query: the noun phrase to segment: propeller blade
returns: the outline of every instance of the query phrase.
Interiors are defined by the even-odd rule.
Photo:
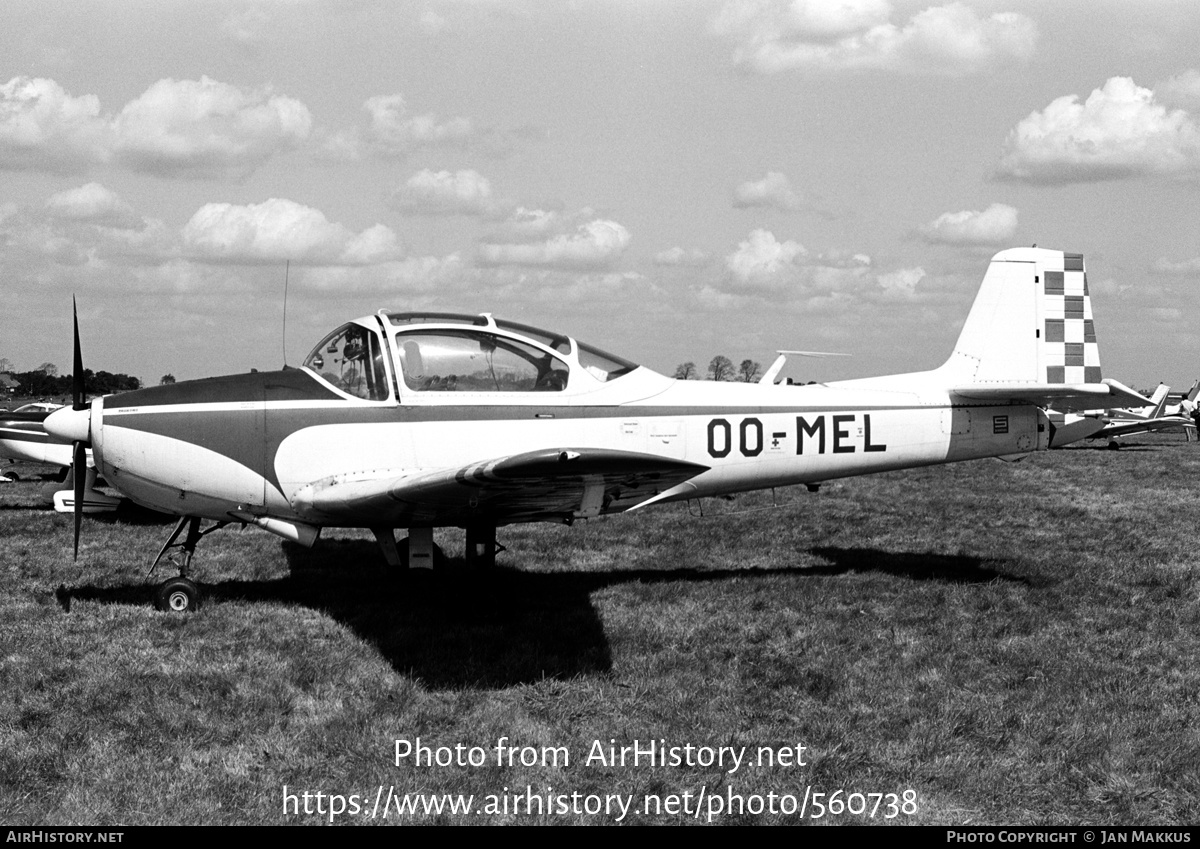
[[[87,472],[86,463],[86,447],[83,442],[77,441],[74,444],[73,460],[74,494],[74,557],[77,561],[84,504]]]
[[[73,410],[83,410],[86,406],[83,367],[76,303],[73,295],[73,316],[74,338],[72,386]]]
[[[72,467],[73,471],[74,519],[74,557],[77,561],[87,479],[86,454],[86,445],[84,441],[74,441],[73,447]],[[73,362],[72,385],[72,410],[80,411],[88,408],[85,385],[76,300],[73,295]]]

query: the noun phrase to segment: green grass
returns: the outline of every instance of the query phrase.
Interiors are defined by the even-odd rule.
[[[493,793],[632,794],[637,802],[623,822],[695,822],[690,815],[637,813],[644,794],[705,794],[916,793],[918,811],[889,821],[921,824],[1180,824],[1200,821],[1200,668],[1200,575],[1196,566],[1200,447],[1163,434],[1114,452],[1083,447],[1038,455],[1019,463],[969,463],[829,483],[819,493],[793,492],[774,510],[768,493],[705,506],[704,518],[679,505],[565,527],[524,526],[501,529],[500,569],[480,577],[464,571],[458,534],[438,532],[451,568],[433,578],[389,575],[368,533],[331,533],[308,552],[256,530],[223,529],[202,541],[193,570],[209,591],[202,611],[181,618],[151,609],[146,570],[173,525],[141,512],[85,521],[79,562],[71,562],[71,518],[43,509],[36,480],[0,485],[0,822],[19,824],[315,823],[325,818],[284,812],[283,793],[361,794],[368,809],[377,792],[475,794],[477,808]],[[685,746],[805,747],[805,767],[746,763],[733,775],[714,767],[586,764],[592,745],[637,740]],[[483,767],[394,765],[396,739],[434,746],[481,746],[489,753]],[[402,821],[466,823],[613,823],[606,814],[512,812],[421,815]],[[503,736],[514,746],[567,747],[570,764],[497,765],[492,748]],[[798,823],[798,812],[717,816],[715,822]],[[842,814],[818,822],[884,822],[882,807],[875,818]]]

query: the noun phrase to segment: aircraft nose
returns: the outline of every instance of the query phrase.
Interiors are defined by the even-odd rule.
[[[69,407],[63,407],[50,414],[43,423],[46,432],[56,439],[66,442],[88,442],[90,438],[90,425],[91,411],[90,407],[80,410],[75,410]]]

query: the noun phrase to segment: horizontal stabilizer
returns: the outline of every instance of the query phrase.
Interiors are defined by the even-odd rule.
[[[773,385],[775,381],[785,364],[789,355],[812,358],[825,358],[850,356],[849,354],[841,353],[808,351],[786,350],[779,350],[777,359],[758,382],[763,385]]]
[[[1051,384],[1028,382],[1017,382],[961,385],[950,388],[949,392],[964,398],[991,403],[1027,403],[1050,408],[1063,412],[1071,412],[1115,406],[1114,401],[1118,401],[1124,406],[1149,406],[1154,402],[1113,379],[1105,379],[1100,383],[1070,384]]]

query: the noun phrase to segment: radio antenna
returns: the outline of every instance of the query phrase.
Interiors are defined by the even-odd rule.
[[[287,305],[288,287],[290,267],[290,260],[285,261],[285,282],[283,304],[283,333],[282,337],[283,359],[283,364],[286,369],[287,366],[287,338],[286,334],[287,314]]]

